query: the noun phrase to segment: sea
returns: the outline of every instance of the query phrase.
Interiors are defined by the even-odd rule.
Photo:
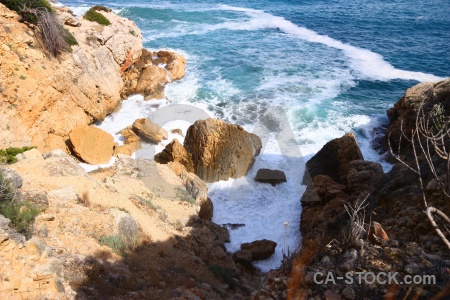
[[[366,160],[379,161],[387,172],[390,166],[373,146],[378,130],[373,130],[387,123],[386,111],[403,95],[406,89],[420,82],[441,80],[450,77],[450,2],[446,0],[375,0],[371,1],[355,0],[212,0],[200,1],[106,0],[59,0],[80,16],[90,7],[98,4],[110,7],[114,12],[135,22],[142,32],[144,47],[153,50],[166,49],[181,53],[187,60],[185,77],[166,86],[166,99],[162,101],[144,101],[141,96],[132,96],[123,102],[121,110],[109,116],[97,126],[113,134],[119,143],[124,142],[115,132],[129,125],[137,118],[155,114],[164,106],[178,104],[195,106],[213,117],[242,126],[252,132],[264,114],[275,107],[282,110],[282,116],[292,134],[295,146],[302,159],[300,164],[291,164],[275,134],[266,135],[264,148],[252,168],[245,177],[209,184],[209,195],[214,204],[214,222],[221,224],[242,224],[230,230],[231,242],[225,245],[230,252],[238,251],[241,243],[262,239],[277,241],[276,252],[271,258],[255,263],[264,272],[279,266],[283,257],[296,250],[300,244],[299,222],[301,209],[300,198],[305,188],[301,183],[305,162],[316,153],[326,142],[350,132],[354,133]],[[259,168],[279,169],[287,173],[287,182],[275,186],[254,182],[254,176]],[[178,126],[185,132],[190,123],[174,120],[163,127],[170,129]],[[183,140],[182,136],[170,134],[169,142],[172,138]],[[156,151],[162,150],[167,142],[156,146]]]

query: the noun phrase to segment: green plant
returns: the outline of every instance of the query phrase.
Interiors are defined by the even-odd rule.
[[[12,147],[5,149],[0,149],[0,163],[4,163],[11,164],[17,162],[17,158],[15,157],[16,155],[32,149],[36,147],[32,146],[26,146],[24,147],[18,148]]]
[[[136,36],[136,32],[134,30],[130,30],[129,33],[134,36]]]
[[[105,16],[98,12],[94,8],[90,8],[84,15],[83,18],[87,20],[92,22],[96,22],[101,25],[105,25],[106,26],[111,24],[111,23]]]
[[[142,204],[147,206],[153,210],[156,211],[161,210],[161,207],[158,205],[154,205],[150,199],[146,199],[142,197],[138,196],[138,198]],[[150,196],[154,196],[149,194],[148,194]]]
[[[191,204],[195,204],[195,200],[185,189],[178,187],[176,189],[176,194],[177,200],[179,200],[183,202],[187,202]]]
[[[101,245],[105,245],[111,248],[114,252],[119,253],[121,253],[126,248],[126,244],[125,243],[121,237],[116,235],[108,235],[110,236],[105,236],[101,238],[100,243]]]
[[[78,45],[78,42],[71,32],[67,29],[62,26],[61,27],[61,32],[63,33],[63,37],[66,42],[69,46],[73,46]]]
[[[0,0],[0,3],[3,3],[6,7],[19,13],[25,21],[36,24],[38,20],[36,15],[32,13],[24,11],[24,8],[29,9],[42,9],[48,12],[53,12],[50,3],[46,0]]]
[[[22,75],[19,76],[20,79],[25,80],[26,78],[26,76]]]
[[[0,171],[0,214],[11,220],[11,226],[19,232],[23,234],[28,238],[32,237],[31,236],[32,230],[32,225],[36,216],[43,211],[33,204],[28,202],[22,202],[16,201],[15,194],[12,187],[11,188],[10,182],[6,179],[1,170]]]

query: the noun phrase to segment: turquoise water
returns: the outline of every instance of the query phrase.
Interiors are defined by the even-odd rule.
[[[167,48],[180,52],[187,57],[187,75],[180,81],[166,87],[166,95],[173,103],[192,103],[207,110],[219,118],[251,128],[259,116],[271,106],[280,105],[285,108],[287,117],[303,155],[308,158],[315,153],[328,141],[351,131],[355,133],[366,159],[379,161],[380,157],[371,147],[373,136],[372,129],[386,121],[385,111],[402,96],[407,88],[421,81],[436,81],[450,76],[450,2],[446,0],[417,1],[413,0],[374,1],[350,0],[321,1],[317,0],[303,1],[229,1],[69,1],[61,1],[80,14],[91,4],[105,4],[123,16],[135,21],[143,33],[145,47],[151,49]],[[276,188],[255,184],[248,175],[244,180],[249,187],[251,201],[239,207],[226,193],[231,183],[220,183],[209,188],[216,208],[215,221],[219,223],[239,223],[250,215],[257,220],[253,223],[247,222],[245,228],[232,231],[230,250],[236,250],[240,242],[255,238],[265,238],[268,231],[272,234],[271,238],[283,244],[285,231],[281,224],[285,220],[298,225],[298,194],[289,190],[291,182]],[[257,161],[257,166],[272,165],[281,169],[288,168],[279,157],[264,155]],[[264,270],[277,266],[279,254],[269,262],[259,264]],[[289,225],[288,236],[298,235],[297,225]],[[271,215],[252,211],[256,207],[272,212],[279,209]],[[267,220],[278,220],[275,228],[268,228]],[[299,238],[291,238],[291,251],[299,242]],[[286,207],[281,207],[280,200],[285,200]],[[236,189],[243,193],[246,188]],[[273,144],[270,148],[276,152]],[[258,234],[256,228],[262,228]]]

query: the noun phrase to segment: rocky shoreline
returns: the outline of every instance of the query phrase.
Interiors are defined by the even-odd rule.
[[[105,297],[112,299],[394,299],[411,296],[415,299],[444,299],[450,294],[450,252],[425,216],[419,177],[404,164],[396,162],[390,172],[384,173],[380,163],[365,161],[354,136],[349,134],[329,142],[305,164],[309,175],[302,180],[308,185],[303,197],[300,227],[302,247],[293,253],[286,253],[280,268],[263,275],[252,262],[269,257],[275,252],[276,242],[265,240],[242,244],[240,251],[228,253],[224,244],[230,241],[228,229],[211,222],[214,208],[205,183],[244,176],[252,166],[262,147],[261,138],[237,126],[215,119],[199,120],[189,127],[182,145],[176,138],[152,161],[134,160],[130,156],[143,142],[158,143],[168,138],[168,132],[148,119],[137,119],[119,132],[124,138],[123,146],[116,143],[111,135],[89,124],[101,120],[120,107],[122,100],[136,93],[147,99],[164,99],[164,85],[184,77],[186,61],[181,55],[166,51],[151,52],[142,48],[142,35],[134,23],[102,8],[97,10],[112,23],[104,26],[74,16],[67,8],[54,8],[57,17],[79,42],[70,51],[57,58],[47,57],[32,27],[19,22],[20,17],[0,3],[0,24],[6,29],[0,34],[1,74],[1,112],[0,149],[15,146],[33,145],[37,147],[17,155],[19,162],[1,168],[0,184],[6,183],[0,194],[2,202],[16,203],[19,216],[35,208],[38,212],[25,236],[15,228],[17,220],[0,217],[0,298],[19,297],[26,299],[94,299]],[[413,131],[421,106],[427,113],[441,107],[439,118],[445,125],[450,109],[450,79],[436,83],[423,83],[410,88],[388,113],[390,120],[386,135],[382,138],[384,147],[402,147],[401,160],[414,168],[415,148],[400,138],[402,131]],[[432,275],[437,281],[433,284],[402,285],[343,283],[318,284],[315,279],[324,280],[328,273],[336,277],[355,272],[398,272],[399,276]],[[425,165],[426,155],[419,156],[427,202],[450,216],[448,200],[440,185],[445,176],[435,178]],[[258,181],[274,185],[286,182],[286,174],[277,170],[261,169],[257,176]],[[112,166],[88,173],[80,167],[79,161],[95,164],[107,163],[112,157],[117,157]],[[445,174],[445,162],[436,164],[438,175]],[[243,224],[228,224],[231,229]]]

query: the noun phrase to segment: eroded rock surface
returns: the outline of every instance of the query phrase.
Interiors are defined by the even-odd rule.
[[[254,134],[246,132],[241,126],[229,124],[219,120],[213,119],[198,120],[188,129],[184,143],[185,148],[191,155],[193,161],[195,172],[198,176],[207,182],[211,182],[244,176],[253,164],[262,147],[260,138]]]

